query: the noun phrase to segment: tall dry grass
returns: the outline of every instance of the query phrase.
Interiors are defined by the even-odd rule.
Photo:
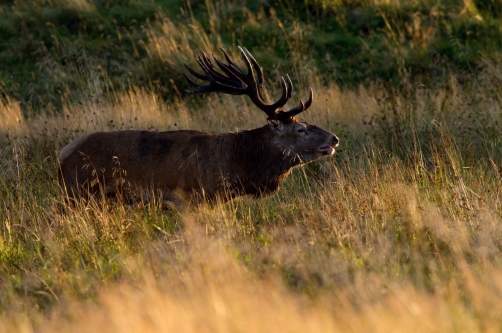
[[[58,208],[62,203],[56,177],[56,153],[70,141],[94,131],[138,128],[155,130],[192,129],[221,132],[249,129],[265,124],[265,117],[244,97],[212,96],[164,101],[149,89],[132,87],[126,93],[100,94],[99,85],[92,84],[78,93],[89,98],[65,101],[63,113],[23,117],[15,100],[7,98],[0,103],[0,330],[7,332],[101,331],[108,332],[137,331],[234,331],[419,332],[480,332],[500,330],[502,309],[500,304],[502,264],[501,181],[500,64],[486,63],[471,83],[459,83],[453,74],[445,83],[428,88],[403,75],[400,89],[374,84],[354,90],[322,85],[313,70],[298,71],[305,82],[294,91],[295,102],[304,95],[309,84],[316,92],[315,104],[301,118],[338,134],[342,141],[338,155],[296,170],[277,195],[260,201],[242,197],[224,205],[192,207],[187,213],[166,212],[157,207],[82,204],[61,214]],[[165,40],[152,38],[151,52],[173,55]]]

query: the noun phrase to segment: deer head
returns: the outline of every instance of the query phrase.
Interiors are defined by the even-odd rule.
[[[289,110],[281,109],[291,97],[293,89],[292,82],[288,75],[281,77],[282,95],[275,103],[268,104],[263,92],[264,76],[262,68],[247,49],[239,47],[243,59],[247,68],[247,74],[233,62],[226,51],[222,47],[221,49],[227,62],[226,64],[212,54],[212,58],[221,71],[217,70],[207,55],[202,50],[197,57],[197,62],[205,74],[197,73],[184,63],[184,65],[190,74],[201,80],[208,81],[208,85],[199,85],[184,73],[186,79],[196,89],[186,91],[193,94],[201,94],[213,92],[218,92],[235,95],[248,95],[252,102],[267,115],[268,125],[273,135],[272,142],[274,146],[279,147],[284,155],[292,157],[300,163],[306,163],[325,155],[332,155],[335,151],[334,147],[338,145],[339,140],[335,135],[316,126],[298,120],[295,116],[311,107],[313,100],[313,91],[310,87],[309,97],[305,104],[301,99],[297,106]]]

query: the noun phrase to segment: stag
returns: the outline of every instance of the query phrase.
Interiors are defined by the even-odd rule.
[[[204,74],[198,73],[185,64],[186,69],[194,77],[209,83],[201,86],[184,73],[186,79],[195,88],[187,93],[200,94],[216,92],[234,95],[247,95],[255,105],[267,115],[267,124],[260,128],[234,133],[216,134],[192,130],[167,131],[163,132],[140,130],[124,130],[109,132],[98,132],[82,137],[64,147],[58,155],[60,184],[70,202],[80,197],[121,197],[129,201],[135,198],[144,198],[150,193],[160,194],[167,206],[179,206],[200,198],[225,201],[244,195],[262,197],[276,192],[293,168],[334,153],[339,140],[335,135],[314,125],[299,121],[295,116],[312,106],[313,92],[311,88],[308,100],[287,111],[281,109],[291,97],[293,86],[289,76],[281,77],[282,95],[275,103],[268,104],[263,91],[264,79],[263,69],[247,49],[238,47],[247,68],[246,72],[237,66],[222,47],[227,64],[212,54],[214,62],[221,71],[217,70],[210,58],[202,50],[196,59]]]

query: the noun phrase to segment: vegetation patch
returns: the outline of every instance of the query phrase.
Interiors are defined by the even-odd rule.
[[[441,81],[447,73],[453,72],[463,78],[477,75],[481,65],[488,61],[498,61],[502,41],[500,37],[501,9],[495,2],[471,1],[463,3],[448,1],[438,4],[427,1],[368,2],[352,1],[271,1],[243,4],[239,1],[127,1],[91,0],[74,1],[28,0],[0,4],[0,83],[3,87],[3,94],[16,98],[26,112],[60,109],[67,100],[82,100],[79,91],[99,86],[108,96],[117,91],[127,91],[131,85],[151,87],[165,99],[183,96],[186,85],[182,77],[181,61],[188,61],[199,48],[209,52],[219,45],[233,50],[238,45],[247,46],[265,68],[292,68],[291,77],[304,83],[302,67],[317,71],[313,75],[324,83],[335,82],[345,88],[378,81],[400,85],[400,75],[412,75],[427,84]]]
[[[258,331],[374,332],[405,331],[483,332],[500,329],[502,281],[502,147],[500,33],[501,6],[489,1],[440,2],[418,1],[268,1],[243,4],[237,1],[107,1],[33,0],[4,2],[0,9],[0,332],[38,332],[121,332],[133,329],[149,332]],[[130,129],[168,130],[195,129],[221,133],[256,128],[266,123],[265,117],[245,96],[185,96],[181,62],[194,66],[198,48],[219,54],[218,47],[223,45],[233,58],[238,58],[236,45],[247,46],[264,68],[271,99],[279,94],[278,77],[289,72],[298,93],[312,86],[316,97],[309,111],[301,114],[301,119],[328,129],[341,139],[336,155],[294,170],[276,195],[260,200],[245,197],[223,204],[194,206],[184,212],[164,211],[156,203],[125,205],[109,202],[81,202],[69,207],[63,201],[57,181],[57,153],[68,143],[91,132]]]

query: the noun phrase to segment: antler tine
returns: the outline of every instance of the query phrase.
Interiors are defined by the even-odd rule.
[[[244,49],[247,55],[251,61],[252,65],[253,65],[254,69],[258,75],[259,83],[259,84],[263,84],[264,80],[264,76],[262,67],[261,67],[249,51],[244,46]]]
[[[288,74],[286,74],[287,82],[286,80],[288,90],[288,94],[287,98],[290,99],[292,95],[293,87],[292,82]]]
[[[207,67],[207,66],[200,55],[197,55],[197,60],[196,60],[199,65],[204,72],[208,79],[209,80],[210,80],[214,77],[213,76]]]
[[[205,53],[201,50],[199,55],[197,57],[197,61],[202,70],[204,71],[205,75],[200,74],[191,69],[190,67],[184,64],[188,71],[195,77],[202,80],[209,81],[209,85],[199,85],[184,73],[183,73],[188,82],[197,89],[193,90],[187,90],[188,93],[200,94],[212,92],[221,92],[236,95],[246,94],[246,87],[243,82],[233,75],[231,77],[227,77],[217,71]]]
[[[249,59],[246,54],[242,47],[238,46],[242,57],[246,65],[247,69],[247,74],[245,74],[231,61],[229,65],[229,69],[234,70],[239,74],[241,74],[246,82],[248,90],[248,95],[253,102],[258,108],[266,113],[269,118],[273,118],[277,109],[276,105],[270,105],[266,103],[261,92],[262,87],[261,83],[256,81],[255,73]],[[227,59],[229,59],[228,55],[226,54]]]
[[[208,80],[211,82],[220,79],[225,79],[225,77],[216,71],[208,60],[204,53],[201,50],[201,52],[197,57],[197,62],[206,75]]]
[[[249,59],[244,51],[242,47],[238,46],[238,47],[245,62],[248,72],[247,77],[252,81],[248,83],[253,83],[256,88],[257,84],[253,69]]]
[[[214,81],[210,81],[209,85],[200,85],[195,82],[189,77],[184,73],[183,74],[184,76],[190,84],[196,88],[195,90],[186,90],[186,92],[193,94],[201,94],[213,92],[220,92],[235,95],[241,95],[246,93],[245,89],[232,86],[221,83]]]
[[[283,76],[281,79],[282,93],[280,98],[276,103],[272,104],[271,108],[272,107],[276,108],[274,109],[276,110],[284,106],[290,98],[292,93],[288,92],[288,86]]]
[[[303,111],[307,110],[312,105],[313,99],[313,89],[311,88],[309,88],[309,98],[305,104],[304,110]]]
[[[246,75],[231,59],[227,52],[221,46],[220,48],[223,52],[226,59],[229,65],[225,65],[226,68],[230,70],[237,76],[241,78],[242,80],[247,82],[249,79],[249,75]],[[244,59],[246,63],[247,65],[247,60],[245,59]],[[240,49],[240,50],[242,54],[242,49]]]
[[[187,64],[183,62],[183,64],[187,70],[188,70],[190,74],[199,79],[204,80],[208,80],[208,77],[202,74],[200,74],[190,68]]]
[[[193,81],[188,75],[184,74],[185,77],[190,84],[197,89],[190,91],[186,92],[198,94],[214,92],[219,92],[236,95],[247,94],[256,106],[267,114],[269,119],[282,120],[288,119],[310,107],[313,97],[313,93],[311,88],[309,98],[305,104],[301,100],[298,106],[288,111],[276,111],[285,105],[292,95],[293,86],[290,78],[287,74],[285,78],[281,77],[282,94],[278,101],[272,104],[267,104],[263,92],[264,76],[262,68],[248,50],[239,46],[239,50],[247,68],[247,74],[234,63],[224,48],[221,49],[228,64],[223,63],[219,58],[212,54],[213,60],[222,72],[218,71],[208,56],[201,50],[196,59],[204,74],[197,73],[184,63],[185,67],[191,75],[201,80],[209,81],[208,85],[200,85]]]
[[[200,86],[184,73],[183,74],[184,76],[187,81],[193,86],[197,88],[200,87]],[[196,93],[195,91],[187,90],[185,90],[189,93]]]
[[[283,76],[281,76],[282,95],[281,96],[278,101],[271,105],[270,104],[270,108],[272,108],[277,111],[277,109],[281,108],[288,102],[289,96],[288,98],[288,88]],[[290,94],[289,94],[290,97],[292,95]]]
[[[217,71],[210,60],[205,53],[201,50],[201,55],[198,56],[204,64],[206,69],[215,77],[219,79],[227,80],[230,78],[226,77]]]
[[[244,47],[244,49],[251,62],[256,73],[258,78],[258,93],[260,97],[263,101],[267,101],[267,99],[264,95],[263,91],[264,77],[263,70],[256,60],[252,55],[247,48]]]
[[[220,47],[220,49],[224,54],[224,56],[229,65],[233,64],[233,62],[226,51],[223,47]]]
[[[234,70],[238,73],[243,76],[245,76],[245,73],[233,62],[224,48],[220,47],[220,48],[223,52],[226,60],[227,60],[228,64],[227,68]]]
[[[309,98],[305,104],[301,99],[299,105],[287,111],[281,111],[277,113],[280,120],[285,120],[291,118],[300,113],[308,109],[311,105],[313,101],[313,91],[311,87],[310,89]]]
[[[218,83],[219,80],[224,80],[224,78],[219,75],[214,72],[216,71],[211,71],[211,70],[205,62],[202,57],[198,56],[197,61],[199,65],[206,75],[207,79],[205,80],[209,81],[209,85],[207,86],[214,86],[215,83]]]
[[[232,68],[230,64],[228,65],[225,64],[218,58],[213,54],[213,57],[216,63],[220,68],[223,72],[225,72],[228,76],[238,80],[244,85],[247,85],[247,80],[245,75],[239,72],[238,72],[233,68]]]
[[[262,89],[264,80],[263,71],[261,67],[247,49],[244,49],[239,46],[239,48],[248,68],[248,75],[255,85],[260,99],[265,102],[266,99],[263,95]],[[287,85],[283,77],[281,79],[282,90],[282,94],[279,100],[271,105],[267,105],[267,110],[274,110],[274,114],[278,108],[280,108],[286,104],[291,95],[292,94],[288,94],[288,90]],[[259,82],[257,83],[251,63],[249,59],[250,57],[253,63],[253,67],[257,70]],[[273,115],[269,115],[269,117],[274,117]],[[248,59],[248,55],[250,56]]]

